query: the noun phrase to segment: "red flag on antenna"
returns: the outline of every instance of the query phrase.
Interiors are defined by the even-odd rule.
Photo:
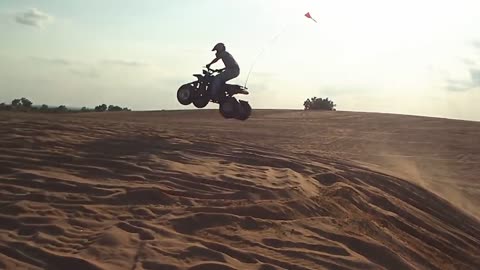
[[[316,20],[312,18],[309,12],[308,12],[304,15],[308,18],[311,19],[316,22],[318,22]]]

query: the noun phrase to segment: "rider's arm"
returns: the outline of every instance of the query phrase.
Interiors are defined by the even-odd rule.
[[[208,67],[215,63],[219,60],[221,59],[217,57],[216,58],[212,60],[208,65],[207,63],[207,67]]]
[[[212,62],[206,66],[208,67],[215,63],[221,59],[222,59],[223,55],[223,54],[218,52],[214,55],[216,56],[214,60],[212,60]]]

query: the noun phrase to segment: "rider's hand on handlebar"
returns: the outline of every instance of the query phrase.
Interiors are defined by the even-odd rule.
[[[222,72],[226,69],[225,68],[219,69],[212,69],[210,68],[211,64],[208,64],[204,67],[207,68],[209,71],[214,72]]]

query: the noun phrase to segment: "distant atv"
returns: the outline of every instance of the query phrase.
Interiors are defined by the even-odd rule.
[[[215,74],[222,71],[222,70],[203,69],[203,74],[193,74],[193,76],[197,77],[197,80],[183,85],[177,90],[177,100],[183,105],[188,105],[192,102],[196,108],[202,108],[206,106],[211,102],[219,104],[219,110],[224,118],[234,118],[240,120],[245,120],[249,118],[251,114],[251,107],[247,101],[237,100],[233,95],[240,94],[248,95],[249,93],[244,86],[229,84],[223,84],[222,89],[219,95],[219,100],[212,100],[209,88],[214,78]]]

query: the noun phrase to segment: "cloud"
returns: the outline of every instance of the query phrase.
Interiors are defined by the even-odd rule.
[[[25,12],[19,13],[15,16],[15,20],[17,23],[29,26],[40,27],[40,28],[44,26],[49,23],[53,22],[54,18],[54,17],[46,13],[34,8],[31,8],[31,9]]]
[[[475,88],[480,87],[480,69],[472,69],[474,68],[470,69],[470,80],[447,80],[447,89],[451,91],[457,92],[462,91],[467,91]]]
[[[474,60],[465,58],[461,60],[463,61],[462,62],[467,65],[470,66],[474,66],[476,63]]]
[[[116,67],[121,67],[134,68],[148,66],[148,64],[140,61],[120,60],[117,59],[111,60],[83,61],[59,57],[59,58],[52,57],[32,56],[28,59],[35,64],[45,66],[49,66],[54,68],[61,69],[73,75],[84,78],[98,78],[102,76],[111,74],[111,71],[114,71]]]
[[[135,67],[140,67],[145,66],[148,64],[141,62],[137,61],[121,60],[103,60],[102,63],[106,65],[120,66]]]
[[[73,69],[69,69],[69,71],[70,73],[81,77],[88,78],[97,78],[100,76],[99,73],[92,69],[85,69],[71,68]]]
[[[31,57],[32,60],[38,63],[46,64],[57,65],[70,66],[74,64],[75,63],[71,61],[66,59],[58,58],[53,58],[35,57]]]
[[[77,61],[61,58],[36,57],[31,57],[32,60],[38,63],[48,64],[55,65],[62,65],[66,66],[81,65],[88,64],[86,63],[82,63]],[[149,64],[142,62],[138,61],[120,60],[117,59],[113,60],[105,60],[96,62],[90,62],[90,64],[95,65],[121,66],[130,67],[141,67],[146,66]]]
[[[447,84],[446,88],[450,91],[457,92],[462,91],[466,91],[477,88],[480,88],[480,68],[476,67],[476,62],[471,59],[464,58],[462,60],[465,65],[469,66],[470,80],[447,80]],[[472,46],[480,50],[480,41],[473,41]]]
[[[456,92],[460,92],[469,90],[474,87],[473,86],[472,82],[465,80],[447,80],[447,88],[449,91]]]
[[[480,41],[473,41],[472,44],[473,46],[479,49],[480,49]]]
[[[470,72],[470,76],[471,74],[472,81],[475,86],[480,86],[480,69],[471,69]]]

